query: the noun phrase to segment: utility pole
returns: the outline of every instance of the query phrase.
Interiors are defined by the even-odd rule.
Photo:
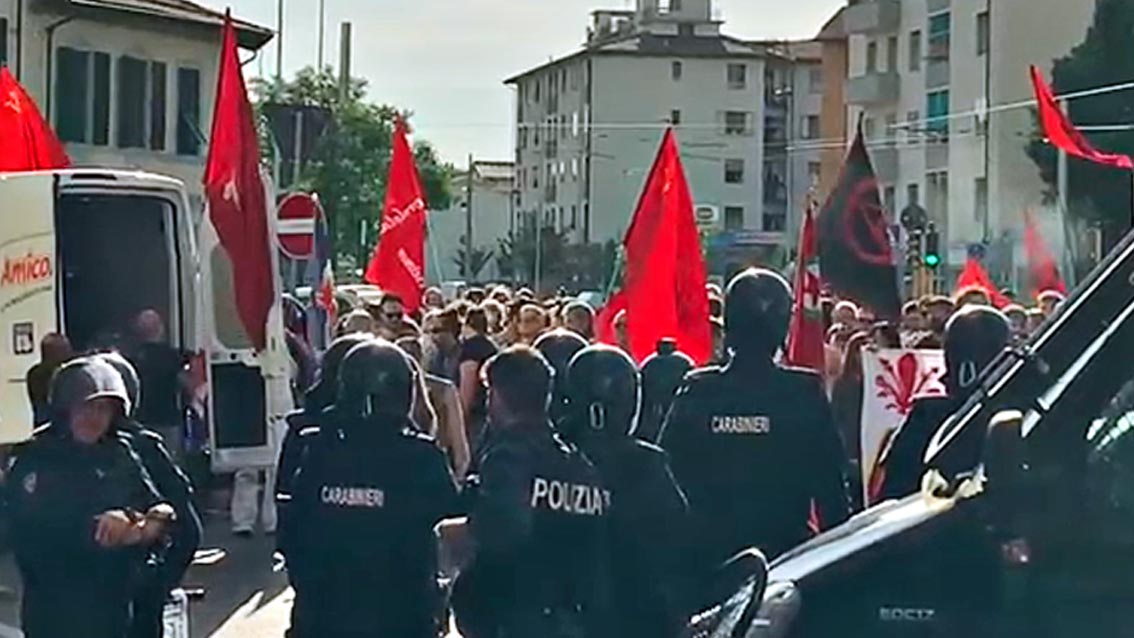
[[[277,18],[276,51],[277,55],[276,64],[276,71],[275,75],[277,82],[282,81],[283,67],[284,35],[284,0],[277,0]]]
[[[342,23],[342,30],[340,35],[339,52],[339,108],[347,102],[347,98],[350,94],[350,23]],[[330,230],[332,246],[338,236],[337,230],[338,228],[339,214],[342,210],[342,194],[336,193],[334,202],[327,202],[327,225]],[[331,264],[335,263],[336,252],[332,249],[331,256]],[[341,134],[342,130],[335,130],[332,134],[337,136]],[[338,140],[333,147],[338,148]],[[360,261],[358,267],[363,267]]]
[[[317,39],[317,70],[321,72],[324,66],[324,49],[326,20],[325,11],[325,0],[319,0],[319,9],[317,31],[318,34]]]
[[[465,248],[463,258],[463,276],[466,280],[471,279],[472,275],[473,220],[473,194],[475,163],[473,155],[470,153],[468,157],[468,169],[466,179],[466,189]]]
[[[340,99],[344,105],[348,99],[350,94],[350,85],[352,57],[352,22],[344,22],[341,24],[340,45]]]

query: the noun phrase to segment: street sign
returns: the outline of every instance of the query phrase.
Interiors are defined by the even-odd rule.
[[[322,213],[321,206],[316,196],[305,193],[290,193],[280,201],[277,211],[278,223],[278,240],[280,249],[291,259],[310,259],[314,252],[314,237],[316,220]]]

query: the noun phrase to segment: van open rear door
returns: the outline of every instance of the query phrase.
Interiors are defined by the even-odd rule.
[[[273,258],[274,287],[277,299],[268,318],[266,350],[257,352],[240,321],[236,306],[233,266],[206,214],[200,225],[198,239],[201,266],[202,314],[200,342],[205,350],[209,402],[208,417],[211,465],[214,472],[228,472],[243,468],[274,467],[285,429],[284,418],[292,408],[290,381],[290,361],[283,330],[280,297],[282,287],[275,247],[275,219],[273,210],[269,226]]]
[[[0,357],[0,444],[19,442],[29,438],[33,427],[33,416],[26,385],[26,373],[39,359],[38,344],[45,334],[58,330],[58,294],[55,227],[56,177],[51,173],[0,174],[0,202],[4,202],[0,227]]]

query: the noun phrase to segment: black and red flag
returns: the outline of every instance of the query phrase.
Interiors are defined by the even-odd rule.
[[[820,210],[818,222],[819,261],[822,278],[835,294],[871,308],[879,318],[895,319],[899,317],[901,307],[894,256],[891,245],[888,220],[879,195],[875,173],[864,142],[862,129],[860,125],[855,138],[847,155],[837,184]]]

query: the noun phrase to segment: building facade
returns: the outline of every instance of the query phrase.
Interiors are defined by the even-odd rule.
[[[763,261],[788,242],[800,202],[796,193],[807,191],[808,160],[801,159],[804,178],[796,175],[787,151],[796,126],[816,126],[821,93],[809,93],[821,83],[809,70],[820,65],[814,52],[796,57],[806,59],[807,69],[797,72],[792,62],[797,51],[783,43],[746,42],[723,34],[710,0],[638,0],[634,11],[594,11],[586,43],[581,49],[506,80],[515,90],[516,224],[541,222],[568,231],[575,242],[621,241],[667,125],[675,127],[699,219],[710,236],[710,258],[717,257],[717,272]],[[801,118],[792,109],[813,109]]]
[[[1032,0],[859,0],[844,8],[841,25],[847,36],[848,74],[845,88],[851,134],[860,117],[871,150],[885,206],[894,213],[913,203],[924,208],[945,237],[947,274],[959,268],[974,245],[984,245],[995,269],[1007,274],[1021,258],[1022,210],[1042,207],[1045,188],[1025,149],[1035,127],[1032,112],[1027,103],[1033,96],[1027,69],[1031,63],[1049,71],[1053,59],[1064,56],[1084,38],[1094,12],[1094,1]],[[1048,240],[1058,251],[1062,247],[1061,225],[1056,219],[1049,225]]]
[[[426,262],[427,281],[434,285],[449,281],[482,282],[498,281],[502,279],[498,260],[500,242],[506,240],[513,228],[515,195],[514,188],[515,172],[512,162],[488,161],[472,161],[472,170],[458,171],[452,178],[454,196],[448,209],[429,212]],[[465,238],[471,230],[473,254],[479,253],[488,256],[482,265],[472,264],[473,273],[466,272],[463,267],[465,246],[469,243]]]
[[[195,210],[200,211],[203,200],[202,180],[216,85],[223,14],[184,0],[137,0],[128,4],[101,0],[34,2],[26,0],[0,0],[0,56],[30,93],[65,145],[74,165],[143,169],[184,180]],[[270,29],[238,21],[238,41],[243,48],[257,51],[273,37]]]

